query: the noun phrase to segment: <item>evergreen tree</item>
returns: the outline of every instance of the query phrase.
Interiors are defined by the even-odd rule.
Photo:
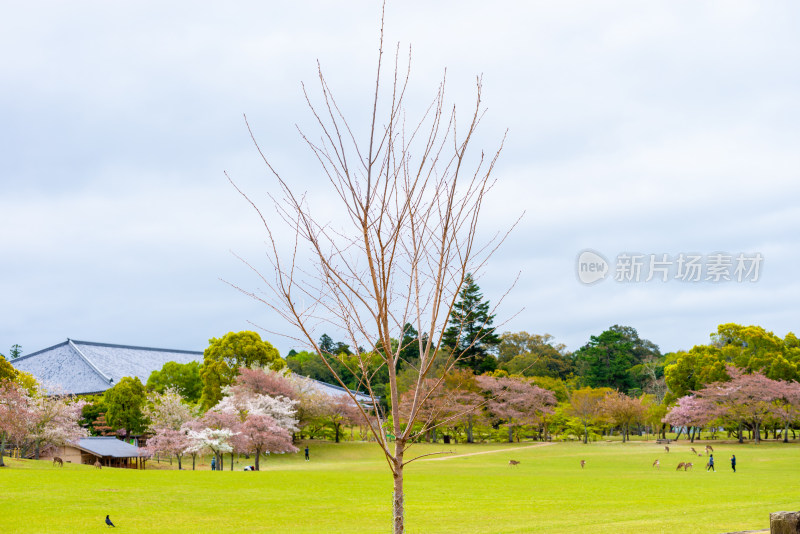
[[[460,299],[455,305],[450,318],[450,324],[443,337],[443,342],[453,350],[455,356],[460,357],[460,365],[471,369],[477,374],[481,374],[495,370],[497,366],[497,359],[494,354],[502,340],[495,333],[495,329],[491,326],[495,315],[489,315],[490,302],[484,301],[479,287],[475,282],[471,274],[467,274],[464,285],[459,295]]]

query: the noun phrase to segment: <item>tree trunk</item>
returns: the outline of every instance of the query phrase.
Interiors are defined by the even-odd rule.
[[[260,462],[261,450],[260,448],[256,448],[255,455],[255,469],[256,471],[260,471]]]
[[[230,470],[231,471],[235,470],[234,469],[234,452],[231,452],[230,455],[231,455]]]
[[[196,453],[192,453],[192,470],[194,471],[196,467]]]
[[[3,438],[0,442],[0,467],[4,467],[5,465],[3,458],[3,455],[6,443],[6,439],[4,435]]]
[[[340,425],[335,423],[334,422],[335,438],[335,443],[339,443],[340,441]]]
[[[182,470],[182,464],[181,460],[182,456],[180,455],[176,455],[178,462],[178,469],[181,470]]]
[[[783,441],[784,443],[788,443],[788,438],[789,422],[787,418],[783,432]]]
[[[393,468],[393,534],[404,534],[404,504],[403,471],[403,452],[406,444],[400,440],[395,441],[395,458]]]
[[[467,423],[467,443],[474,443],[473,430],[473,423],[471,414],[468,418]]]
[[[741,445],[743,442],[743,433],[742,422],[739,422],[738,427],[738,441]]]
[[[586,422],[584,422],[584,444],[588,444],[588,426]]]
[[[508,441],[509,443],[513,443],[513,426],[510,424],[509,423],[508,430]]]

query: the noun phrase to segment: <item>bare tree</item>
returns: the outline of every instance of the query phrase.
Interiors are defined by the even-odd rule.
[[[484,111],[481,102],[481,77],[477,77],[475,104],[464,124],[457,119],[456,106],[446,105],[444,76],[432,101],[419,120],[407,122],[405,99],[410,76],[410,51],[407,65],[401,61],[399,44],[395,54],[393,77],[383,90],[384,51],[382,18],[370,127],[363,139],[358,136],[340,109],[318,64],[321,105],[314,105],[305,85],[302,90],[320,131],[318,140],[299,132],[318,161],[332,189],[326,200],[335,199],[345,219],[341,228],[316,218],[304,194],[293,189],[290,180],[279,173],[259,146],[248,123],[248,131],[281,193],[270,197],[277,217],[266,218],[256,203],[231,182],[259,214],[265,230],[270,270],[266,272],[245,261],[269,289],[262,292],[242,291],[272,308],[299,332],[293,339],[314,347],[342,387],[345,380],[335,372],[334,359],[360,380],[359,387],[369,393],[374,407],[380,402],[375,390],[376,373],[388,371],[388,414],[377,414],[379,425],[369,425],[393,475],[393,533],[404,533],[404,467],[420,457],[405,456],[411,442],[416,437],[413,428],[437,387],[425,380],[441,381],[463,355],[444,348],[442,337],[467,274],[479,272],[508,232],[500,232],[478,243],[478,225],[482,204],[494,181],[489,179],[503,144],[489,157],[468,151]],[[397,375],[404,347],[400,341],[406,323],[422,334],[416,340],[419,356],[413,396],[401,415]],[[348,358],[322,351],[316,340],[319,331],[332,328],[347,335],[351,347],[365,347]],[[285,252],[278,243],[288,230],[295,237],[292,250]],[[365,421],[374,421],[368,409],[351,394]]]

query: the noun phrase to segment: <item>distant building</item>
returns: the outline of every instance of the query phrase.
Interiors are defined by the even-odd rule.
[[[333,397],[341,397],[348,396],[346,388],[306,377],[310,385],[319,391]],[[354,394],[358,403],[367,406],[372,406],[372,400],[369,395],[351,390],[348,390]],[[376,398],[380,401],[380,396]]]
[[[59,394],[89,394],[102,393],[116,384],[124,377],[137,377],[145,384],[153,371],[160,370],[165,363],[172,361],[183,364],[194,361],[203,362],[203,352],[140,347],[90,342],[67,339],[66,342],[11,360],[11,364],[17,369],[30,373],[51,392]]]
[[[78,464],[94,464],[99,461],[100,466],[144,469],[146,460],[150,456],[147,451],[136,446],[127,443],[113,437],[86,437],[51,450],[48,457],[57,456],[66,462]]]

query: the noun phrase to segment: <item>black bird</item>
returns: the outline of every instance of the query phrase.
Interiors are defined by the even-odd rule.
[[[107,526],[114,527],[116,527],[115,526],[109,518],[109,515],[107,515],[105,519],[105,524],[106,522]]]

